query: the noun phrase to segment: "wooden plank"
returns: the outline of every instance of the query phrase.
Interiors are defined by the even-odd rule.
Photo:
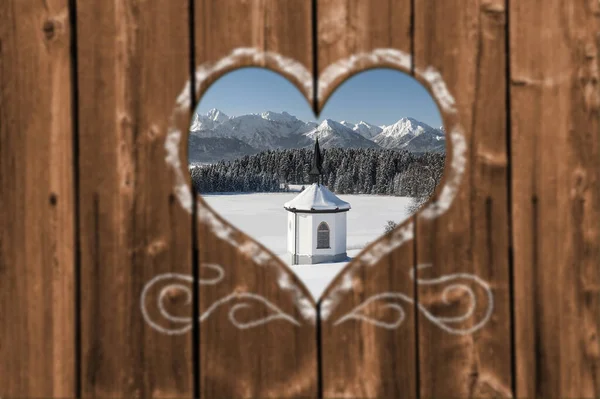
[[[402,307],[406,318],[395,328],[386,328],[358,319],[340,320],[378,295],[387,293],[404,295],[414,301],[414,285],[408,274],[414,264],[413,243],[409,240],[370,267],[366,262],[353,261],[336,279],[324,294],[321,306],[321,346],[323,397],[351,397],[408,398],[417,396],[416,342],[414,309],[412,304],[384,297],[360,309],[361,314],[382,322],[393,323],[399,314],[387,304],[393,303]],[[398,69],[398,65],[382,57],[375,59],[359,55],[380,48],[389,48],[403,51],[408,56],[411,51],[410,24],[411,16],[411,1],[319,0],[317,4],[318,29],[319,109],[323,108],[328,98],[338,85],[357,72],[376,66],[390,67]],[[349,57],[358,57],[350,68],[333,66]],[[412,219],[395,231],[397,235],[407,229],[412,234]],[[383,241],[389,244],[399,239],[389,237]],[[365,250],[367,254],[376,249],[373,245]],[[404,72],[410,73],[410,62]]]
[[[513,165],[512,187],[514,239],[516,395],[520,397],[600,397],[600,350],[599,346],[600,322],[600,142],[599,125],[600,95],[598,88],[598,35],[600,8],[598,2],[579,0],[570,2],[554,0],[545,3],[510,1],[511,98],[512,144],[511,161]]]
[[[121,397],[189,397],[193,396],[192,334],[169,335],[152,328],[143,316],[142,309],[147,309],[149,319],[168,331],[181,327],[180,323],[160,319],[156,301],[163,299],[168,311],[187,319],[191,328],[192,305],[188,302],[192,284],[184,279],[165,291],[166,297],[159,297],[160,289],[152,284],[146,301],[141,300],[141,292],[155,277],[176,272],[191,279],[192,271],[191,213],[177,202],[173,170],[166,161],[165,139],[176,100],[189,76],[189,3],[184,0],[158,0],[149,4],[128,0],[92,2],[78,1],[77,8],[80,141],[79,139],[81,262],[81,294],[82,396]],[[186,148],[183,142],[180,153]]]
[[[432,67],[438,71],[455,101],[456,115],[452,116],[462,126],[465,148],[450,131],[452,146],[445,174],[446,178],[462,169],[456,160],[459,150],[463,149],[466,162],[460,186],[449,210],[438,218],[427,218],[424,212],[417,219],[417,266],[430,265],[417,273],[423,284],[418,284],[417,295],[421,304],[429,309],[435,318],[419,313],[420,397],[455,397],[512,396],[511,327],[509,276],[509,225],[507,181],[507,155],[506,56],[505,51],[506,21],[505,0],[493,0],[484,2],[452,0],[444,1],[424,0],[415,3],[415,64],[417,71]],[[462,322],[448,322],[441,318],[468,315],[470,306],[474,306],[472,315]],[[448,281],[430,285],[424,280],[441,278],[448,275]],[[474,295],[473,300],[466,289],[454,287],[450,284],[466,284]]]
[[[274,0],[195,0],[196,59],[197,65],[221,59],[242,48],[250,48],[279,55],[297,61],[305,68],[304,72],[311,73],[312,69],[312,9],[310,0],[292,0],[283,2]],[[288,71],[272,57],[262,57],[253,52],[246,52],[246,56],[238,56],[233,64],[223,69],[222,73],[203,79],[197,93],[203,93],[213,81],[228,71],[245,66],[261,66],[281,73],[301,90],[311,102],[311,93],[306,90],[306,81],[299,79],[299,69],[290,64]]]
[[[317,397],[317,379],[316,312],[314,302],[305,288],[279,259],[242,233],[230,227],[226,221],[214,215],[202,198],[198,197],[198,241],[200,265],[200,314],[204,317],[200,330],[200,398],[227,397]],[[199,95],[203,93],[210,83],[227,71],[247,65],[264,66],[280,73],[301,88],[309,101],[312,87],[312,39],[311,2],[303,0],[280,1],[276,0],[196,0],[196,64],[200,66],[217,61],[237,51],[234,59],[217,74],[199,74]],[[287,57],[296,63],[278,63],[278,57]],[[219,274],[221,270],[223,274],[221,280],[211,283]],[[262,51],[280,54],[263,56]],[[256,49],[240,52],[239,48]]]
[[[412,4],[410,0],[316,0],[317,4],[318,54],[318,69],[320,74],[329,66],[340,60],[379,48],[389,48],[398,49],[410,55],[411,51],[411,16]],[[324,92],[319,96],[319,109],[323,108],[327,100],[339,84],[355,73],[375,66],[397,68],[395,64],[379,58],[376,62],[362,58],[353,64],[350,72],[337,74],[330,84],[325,85],[322,79],[319,84]]]
[[[0,385],[0,397],[69,397],[75,394],[74,218],[73,123],[70,41],[71,35],[67,0],[53,0],[46,2],[12,0],[4,2],[0,8]]]

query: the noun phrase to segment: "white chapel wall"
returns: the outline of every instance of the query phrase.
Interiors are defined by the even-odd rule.
[[[347,218],[347,212],[341,212],[335,214],[336,224],[336,232],[338,233],[335,237],[335,254],[338,254],[346,252],[346,248],[347,244],[346,240],[347,238],[346,222]]]
[[[298,244],[298,254],[311,254],[312,252],[311,244],[313,240],[312,223],[311,214],[303,213],[298,213]]]
[[[288,216],[287,225],[287,248],[288,252],[293,254],[294,252],[295,226],[295,214],[291,212],[287,212]]]
[[[287,240],[288,252],[293,254],[295,249],[298,255],[336,255],[346,252],[346,212],[334,213],[297,213],[297,219],[298,225],[296,230],[296,216],[293,212],[288,212],[287,228],[288,234]],[[330,230],[330,248],[322,249],[317,249],[317,231],[318,227],[321,222],[326,222]],[[295,232],[298,232],[297,243],[297,248],[295,248]]]

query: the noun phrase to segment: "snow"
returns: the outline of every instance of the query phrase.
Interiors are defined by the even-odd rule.
[[[315,210],[335,210],[352,209],[349,203],[342,200],[334,194],[325,186],[321,184],[313,183],[292,200],[284,204],[284,208],[291,210],[302,210],[306,211]]]
[[[308,186],[308,184],[288,184],[288,187],[289,191],[296,192],[300,192]]]
[[[370,139],[374,137],[378,134],[382,132],[383,129],[377,126],[368,123],[363,121],[361,121],[352,129],[354,130],[358,133],[365,137]]]
[[[360,121],[357,125],[347,121],[341,121],[340,124],[351,129],[364,137],[368,139],[371,139],[383,131],[383,127],[376,126],[364,121]]]
[[[213,129],[229,119],[230,118],[221,111],[217,109],[213,108],[205,115],[201,115],[195,112],[192,124],[190,128],[190,132],[195,132],[205,130],[209,130]]]
[[[323,148],[337,147],[348,148],[378,148],[378,145],[371,140],[362,136],[362,135],[343,124],[330,119],[326,119],[313,129],[305,133],[304,136],[309,138],[311,141],[318,137]]]
[[[380,137],[402,137],[406,135],[410,135],[417,136],[427,131],[433,131],[434,129],[430,126],[424,123],[418,121],[412,118],[402,118],[394,124],[390,125],[383,129],[379,136]]]
[[[296,265],[290,266],[296,275],[298,275],[304,284],[306,285],[316,302],[325,290],[331,281],[340,273],[347,263],[348,262],[339,262],[337,263],[325,263],[313,265]],[[355,250],[355,255],[359,253],[359,250]]]
[[[266,111],[260,114],[261,118],[267,120],[271,121],[284,123],[295,122],[299,121],[296,117],[286,112],[279,113],[271,111]]]
[[[199,131],[205,129],[212,129],[214,126],[214,122],[205,116],[197,114],[194,114],[194,118],[192,124],[189,131],[194,132]]]
[[[408,117],[401,119],[397,122],[384,128],[381,132],[372,139],[383,148],[402,148],[411,151],[417,150],[418,148],[430,151],[424,143],[428,142],[427,138],[431,138],[431,141],[436,141],[445,140],[444,131],[436,129],[424,123]],[[420,143],[416,140],[412,142],[412,147],[408,145],[412,140],[420,136],[424,139]]]
[[[191,134],[200,138],[216,137],[227,138],[235,138],[258,150],[305,147],[318,136],[324,148],[334,147],[353,148],[394,148],[420,152],[419,144],[415,142],[415,148],[407,147],[408,140],[426,133],[436,136],[434,140],[444,140],[438,136],[444,136],[444,131],[432,127],[413,118],[402,118],[392,125],[384,126],[376,126],[365,121],[361,121],[355,124],[348,121],[338,122],[332,119],[326,119],[320,123],[303,121],[285,111],[280,113],[271,111],[229,117],[221,111],[213,108],[204,115],[195,113],[190,129]]]
[[[221,124],[229,119],[229,116],[228,116],[221,111],[215,108],[211,108],[213,109],[209,110],[206,116],[211,120],[217,123],[217,124]]]
[[[355,132],[342,124],[331,119],[325,119],[318,127],[304,135],[313,139],[317,136],[320,138],[326,138],[333,135],[339,135],[343,137],[350,137],[354,136]]]
[[[287,113],[279,113],[267,111],[260,114],[249,114],[231,117],[225,120],[221,123],[214,122],[207,117],[196,115],[191,130],[193,134],[201,138],[211,137],[236,138],[253,147],[260,150],[282,148],[283,142],[289,141],[291,136],[298,137],[302,134],[313,129],[314,124],[304,122]],[[196,118],[202,123],[197,123]]]
[[[292,200],[299,194],[295,193],[216,193],[202,195],[208,204],[237,228],[251,236],[287,263],[287,212],[282,205]],[[350,259],[358,255],[363,247],[383,235],[388,219],[400,223],[407,219],[410,215],[406,210],[411,198],[373,195],[339,195],[340,199],[351,204],[352,209],[347,213],[347,253]],[[294,265],[289,267],[300,277],[316,301],[334,277],[343,269],[347,262],[338,262],[309,265]]]

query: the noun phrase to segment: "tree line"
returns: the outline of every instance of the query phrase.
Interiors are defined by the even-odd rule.
[[[322,183],[337,194],[373,194],[415,197],[429,197],[441,179],[445,161],[445,153],[429,153],[417,154],[402,150],[378,149],[329,148],[323,150],[323,174]],[[309,173],[313,153],[312,149],[286,149],[265,151],[254,155],[247,155],[232,161],[221,161],[213,164],[197,166],[190,169],[192,181],[197,191],[201,193],[226,192],[267,192],[286,191],[288,184],[311,184]]]

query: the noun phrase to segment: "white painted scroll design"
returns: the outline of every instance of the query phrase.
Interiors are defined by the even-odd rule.
[[[448,333],[456,335],[464,335],[471,334],[480,329],[489,321],[494,307],[494,298],[489,284],[477,276],[469,273],[456,273],[435,278],[427,279],[416,278],[416,282],[418,286],[450,284],[442,290],[441,297],[443,304],[449,304],[449,294],[459,290],[465,293],[468,297],[468,308],[462,315],[450,317],[435,316],[429,309],[421,303],[416,303],[417,309],[431,322]],[[351,320],[362,321],[386,329],[396,329],[403,323],[406,314],[401,302],[410,305],[415,305],[414,299],[401,292],[384,292],[370,297],[347,314],[335,321],[334,325],[338,325]],[[482,289],[485,293],[487,304],[485,312],[478,322],[467,328],[460,328],[456,326],[472,318],[478,305],[478,298],[473,288],[463,282],[459,283],[456,281],[468,281]],[[397,314],[393,321],[383,321],[368,315],[364,312],[368,305],[379,304],[385,308],[394,310]],[[418,266],[410,271],[410,276],[413,281],[415,280],[415,270],[431,267],[431,263]]]
[[[185,295],[184,305],[190,305],[192,301],[192,291],[193,277],[188,275],[176,273],[165,273],[156,276],[145,285],[141,294],[141,311],[144,319],[148,325],[158,332],[169,335],[179,335],[190,331],[192,327],[192,317],[175,316],[168,311],[165,306],[166,297],[175,290]],[[217,300],[198,316],[200,324],[204,321],[219,308],[228,303],[239,301],[231,306],[228,315],[229,320],[235,328],[244,329],[253,328],[277,320],[282,320],[300,326],[300,322],[280,309],[264,297],[253,293],[241,292],[234,292]],[[159,284],[164,284],[157,293],[156,307],[164,322],[177,325],[169,328],[164,327],[151,317],[148,307],[148,294],[153,289],[158,288]],[[199,266],[205,269],[209,269],[217,273],[211,278],[200,278],[198,282],[199,286],[208,285],[215,285],[222,281],[226,273],[221,265],[204,263]],[[268,316],[250,321],[241,321],[238,313],[257,305],[264,306],[271,312]]]
[[[427,84],[444,113],[445,125],[450,139],[451,161],[447,169],[439,191],[417,214],[418,218],[435,219],[447,211],[455,199],[467,165],[467,143],[455,99],[447,87],[440,72],[432,67],[414,69],[415,75]],[[273,254],[256,244],[251,238],[240,239],[235,228],[220,220],[214,211],[201,201],[197,201],[198,220],[207,225],[216,236],[234,246],[260,266],[272,268],[280,273],[276,281],[280,288],[290,292],[304,322],[316,323],[316,311],[313,301],[306,294],[307,290],[301,288],[302,283],[293,282]],[[233,68],[241,62],[263,66],[268,64],[285,77],[294,79],[307,97],[311,99],[313,88],[313,74],[296,60],[257,48],[237,48],[219,61],[200,64],[195,71],[196,93],[203,84]],[[414,222],[408,221],[396,229],[388,239],[381,238],[377,243],[359,254],[341,273],[342,277],[332,284],[326,296],[321,299],[321,320],[326,320],[339,304],[343,296],[352,290],[351,280],[362,268],[374,266],[394,249],[413,240]],[[408,73],[414,63],[410,54],[391,48],[379,48],[370,52],[358,53],[329,65],[318,77],[317,97],[322,100],[330,87],[337,84],[337,79],[378,65],[392,65]],[[175,174],[174,192],[182,208],[188,212],[192,213],[193,197],[192,190],[185,177],[187,172],[179,151],[181,139],[184,135],[175,122],[177,116],[184,115],[189,111],[191,102],[191,81],[189,79],[177,99],[171,116],[165,145],[167,165],[172,168]],[[493,308],[493,297],[489,284],[475,276],[464,272],[429,280],[417,279],[417,285],[442,284],[450,280],[467,279],[484,289],[488,299],[488,307],[482,321],[467,329],[456,328],[456,324],[471,317],[476,307],[476,298],[473,289],[464,284],[452,284],[443,291],[443,300],[447,300],[449,293],[462,289],[473,301],[466,314],[459,317],[437,317],[421,304],[416,307],[434,324],[452,334],[468,334],[479,329],[488,321]],[[384,328],[396,328],[402,324],[405,314],[401,304],[387,302],[384,306],[396,311],[398,317],[392,324],[373,319],[361,312],[367,305],[383,300],[394,300],[414,305],[413,299],[399,292],[385,292],[369,298],[351,312],[336,322],[336,324],[352,319],[365,321]],[[230,319],[238,328],[249,328],[254,325],[236,322],[235,314],[250,305],[243,305],[231,308]],[[276,307],[270,308],[267,303],[261,302],[275,312],[276,318],[282,318],[294,323]],[[214,303],[217,308],[235,298],[225,297]],[[236,298],[262,302],[251,294],[243,299],[238,293]],[[179,275],[173,278],[190,278]]]
[[[316,320],[316,308],[306,289],[302,289],[296,282],[291,280],[288,275],[289,271],[282,268],[277,257],[257,244],[250,238],[240,238],[237,230],[218,219],[215,212],[200,200],[196,201],[198,221],[207,225],[217,237],[237,248],[242,253],[252,259],[258,266],[267,267],[274,271],[277,276],[276,281],[280,288],[290,293],[294,298],[294,302],[304,320],[314,324]],[[313,75],[303,64],[295,60],[276,53],[256,48],[244,48],[235,49],[225,57],[215,62],[206,62],[197,67],[195,73],[195,85],[193,89],[197,94],[201,86],[240,64],[260,66],[269,65],[280,73],[289,78],[294,78],[308,100],[313,96]],[[188,170],[180,153],[180,146],[182,137],[186,137],[177,122],[178,118],[188,114],[191,106],[192,83],[189,78],[177,98],[169,120],[169,125],[165,142],[166,155],[165,159],[167,164],[174,172],[174,186],[173,191],[178,202],[185,211],[192,213],[193,203],[193,191],[186,178]]]
[[[437,101],[444,115],[444,123],[451,145],[448,149],[451,161],[444,173],[445,178],[440,184],[439,193],[429,200],[427,204],[417,212],[417,217],[432,220],[443,214],[449,209],[457,194],[467,165],[467,143],[454,98],[445,83],[440,72],[431,66],[424,68],[414,68],[415,75],[429,86],[432,95]],[[408,221],[397,227],[388,239],[381,238],[373,245],[366,248],[342,271],[343,277],[334,281],[321,301],[321,320],[327,320],[346,294],[352,290],[351,280],[365,267],[373,267],[393,250],[413,240],[414,225],[412,221]],[[392,65],[408,73],[414,63],[411,55],[400,50],[391,48],[379,48],[369,52],[362,52],[354,54],[345,59],[341,59],[330,65],[319,75],[317,92],[319,99],[323,99],[340,77],[345,77],[365,69],[382,65]],[[390,307],[397,311],[400,317],[398,305]]]

